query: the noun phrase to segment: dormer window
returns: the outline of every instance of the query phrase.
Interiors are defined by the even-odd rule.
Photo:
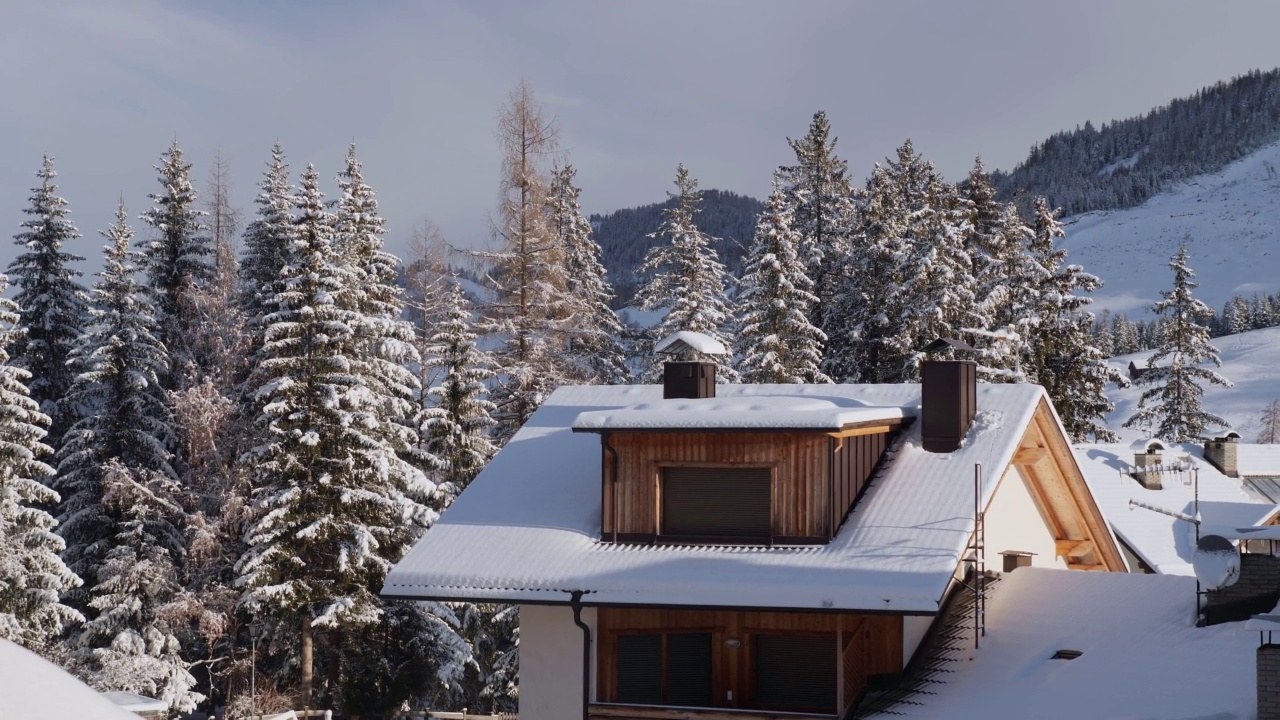
[[[767,544],[772,538],[772,513],[773,471],[772,467],[698,466],[662,466],[660,534],[665,541],[713,541],[746,544]]]
[[[572,425],[575,431],[601,433],[602,539],[609,542],[747,545],[807,545],[829,543],[874,476],[894,433],[908,421],[900,407],[872,407],[850,399],[795,396],[743,396],[722,398],[667,399],[614,409],[581,413]]]

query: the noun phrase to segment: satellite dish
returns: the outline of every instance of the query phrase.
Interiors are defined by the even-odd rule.
[[[1210,590],[1218,590],[1232,585],[1238,580],[1240,572],[1240,555],[1234,544],[1220,535],[1205,535],[1198,540],[1193,555],[1192,562],[1196,577],[1204,588]]]

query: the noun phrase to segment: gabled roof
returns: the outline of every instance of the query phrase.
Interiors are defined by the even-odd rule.
[[[48,720],[54,718],[72,718],[76,720],[138,720],[137,716],[117,706],[63,669],[10,641],[0,638],[0,718],[7,720]]]
[[[1161,490],[1147,489],[1129,474],[1133,469],[1135,451],[1131,444],[1076,444],[1074,452],[1095,499],[1120,539],[1154,570],[1162,574],[1195,575],[1191,563],[1195,540],[1195,527],[1192,523],[1144,508],[1131,506],[1130,501],[1134,500],[1188,515],[1195,514],[1195,491],[1190,472],[1163,474]],[[1181,457],[1189,455],[1199,470],[1199,494],[1202,531],[1256,525],[1269,520],[1277,511],[1277,505],[1262,502],[1242,489],[1241,481],[1225,476],[1203,458],[1203,449],[1198,444],[1170,444],[1162,453],[1162,460],[1168,464],[1178,463]]]
[[[829,544],[796,548],[619,545],[600,542],[602,452],[599,437],[570,430],[582,412],[607,411],[660,400],[662,389],[656,386],[565,387],[557,390],[388,576],[382,592],[389,597],[566,603],[572,591],[584,592],[583,604],[615,604],[816,609],[935,613],[974,527],[974,463],[983,466],[982,502],[985,507],[1045,396],[1041,387],[1029,385],[979,385],[977,418],[961,449],[945,455],[921,449],[918,426],[904,433],[894,456]],[[908,417],[918,413],[920,386],[902,385],[721,385],[716,389],[721,399],[787,396],[827,400],[838,405],[855,399],[869,406],[900,409]]]
[[[893,716],[945,720],[989,720],[1010,717],[1056,720],[1142,718],[1254,718],[1257,634],[1243,631],[1244,622],[1195,628],[1196,588],[1195,578],[1121,573],[1091,573],[1041,568],[1022,568],[1005,575],[995,587],[986,609],[986,636],[968,661],[948,666],[954,671],[893,709]],[[1075,659],[1052,659],[1058,650],[1081,651]]]

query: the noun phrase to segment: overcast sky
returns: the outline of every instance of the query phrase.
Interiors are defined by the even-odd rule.
[[[991,169],[1016,165],[1032,144],[1061,129],[1130,116],[1248,70],[1280,66],[1280,2],[948,0],[819,1],[645,0],[641,2],[304,1],[0,0],[0,262],[8,263],[16,248],[1,239],[15,233],[43,153],[56,157],[59,185],[85,238],[74,251],[96,257],[118,196],[135,216],[148,207],[158,155],[177,136],[202,188],[215,148],[230,162],[236,203],[248,211],[272,141],[281,140],[296,172],[313,161],[332,190],[347,144],[354,139],[389,223],[389,247],[399,253],[414,223],[429,217],[459,246],[486,239],[500,163],[493,134],[495,113],[512,86],[524,77],[559,123],[590,213],[660,200],[682,161],[704,186],[764,196],[774,167],[790,158],[785,138],[802,135],[814,110],[827,110],[843,156],[858,180],[907,137],[950,178],[960,179],[979,153]]]

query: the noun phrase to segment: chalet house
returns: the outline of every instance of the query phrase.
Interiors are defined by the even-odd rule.
[[[966,583],[981,585],[987,571],[1029,567],[1125,572],[1124,555],[1092,497],[1059,419],[1041,387],[1030,385],[978,385],[973,362],[926,361],[921,385],[715,385],[713,363],[670,362],[662,386],[560,387],[388,576],[382,595],[393,599],[517,603],[520,614],[520,716],[523,720],[696,718],[847,718],[869,691],[900,678],[937,619]],[[984,621],[979,604],[972,631]]]
[[[1128,375],[1130,380],[1136,381],[1142,377],[1147,372],[1149,368],[1143,367],[1136,365],[1134,361],[1130,361],[1128,367]]]

